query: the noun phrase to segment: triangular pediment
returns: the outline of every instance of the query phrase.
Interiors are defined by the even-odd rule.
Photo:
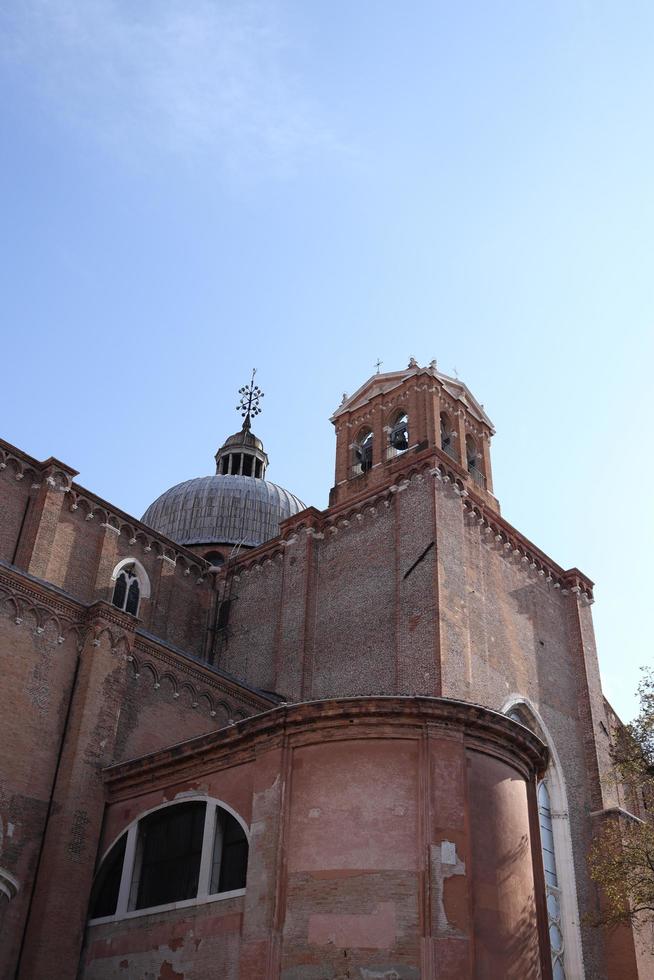
[[[419,369],[408,369],[403,371],[381,373],[372,375],[352,396],[344,396],[342,403],[332,416],[332,421],[345,413],[349,413],[363,406],[380,394],[385,394],[398,387],[409,377],[419,373]]]

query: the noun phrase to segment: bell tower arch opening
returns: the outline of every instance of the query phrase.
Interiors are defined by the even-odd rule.
[[[444,462],[455,470],[454,480],[484,498],[483,503],[495,510],[500,509],[492,491],[490,476],[490,440],[495,430],[484,409],[463,382],[440,371],[435,361],[422,368],[412,357],[406,369],[372,375],[352,396],[344,395],[341,404],[332,417],[337,439],[335,483],[330,495],[331,505],[387,482],[392,484],[399,468],[424,455],[433,457],[433,466]]]
[[[352,458],[352,467],[351,472],[353,477],[361,476],[371,470],[373,465],[374,433],[369,427],[364,427],[358,433],[352,446],[353,453]]]
[[[405,410],[401,409],[393,412],[390,417],[390,424],[388,428],[388,454],[390,458],[405,452],[409,449],[409,421],[408,416]]]

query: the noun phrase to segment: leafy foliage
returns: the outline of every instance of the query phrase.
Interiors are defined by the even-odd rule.
[[[646,670],[639,686],[640,710],[633,722],[618,729],[614,734],[612,756],[615,775],[623,787],[630,811],[635,812],[639,819],[622,816],[608,819],[594,842],[589,855],[590,876],[601,886],[604,897],[604,908],[597,921],[608,924],[630,922],[637,925],[654,920],[654,672]]]

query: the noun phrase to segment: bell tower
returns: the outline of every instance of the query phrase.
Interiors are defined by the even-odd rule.
[[[412,357],[405,370],[373,374],[352,396],[344,395],[341,404],[331,418],[336,430],[335,484],[330,493],[330,506],[367,493],[393,480],[398,472],[424,456],[432,455],[451,468],[454,478],[474,495],[481,495],[485,504],[499,511],[499,506],[493,494],[490,449],[490,440],[495,431],[490,419],[464,383],[439,371],[435,359],[427,367],[420,367]]]

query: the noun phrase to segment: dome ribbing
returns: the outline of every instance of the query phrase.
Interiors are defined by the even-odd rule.
[[[181,545],[229,544],[255,547],[278,535],[280,522],[305,509],[305,504],[285,489],[271,482],[248,476],[216,475],[187,480],[166,491],[149,506],[142,518],[144,523]]]

